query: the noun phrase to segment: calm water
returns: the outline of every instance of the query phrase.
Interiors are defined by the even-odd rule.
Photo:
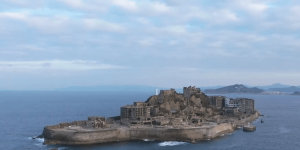
[[[110,150],[129,149],[127,150],[138,149],[175,149],[234,149],[239,150],[268,149],[272,150],[277,149],[299,149],[300,145],[300,96],[256,95],[225,95],[232,98],[239,97],[255,98],[256,109],[260,110],[264,117],[265,123],[260,123],[260,119],[253,123],[258,127],[255,132],[248,133],[244,132],[240,129],[233,133],[213,140],[200,142],[193,144],[182,142],[146,141],[140,141],[120,142],[83,146],[48,146],[42,145],[42,140],[34,140],[30,138],[41,134],[44,126],[49,125],[57,124],[61,122],[70,122],[76,120],[86,120],[88,116],[93,116],[97,115],[106,117],[119,115],[119,107],[127,104],[131,104],[134,101],[144,101],[153,93],[145,92],[134,93],[132,92],[120,92],[116,93],[110,92],[0,92],[0,149],[44,149],[57,148],[67,150],[96,150],[101,149]]]

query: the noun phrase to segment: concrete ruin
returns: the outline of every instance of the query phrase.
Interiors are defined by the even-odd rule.
[[[244,125],[255,120],[259,116],[259,112],[255,109],[254,100],[244,98],[232,99],[221,96],[207,96],[197,87],[183,87],[183,93],[177,93],[174,89],[166,90],[161,90],[159,94],[149,97],[147,101],[143,102],[136,102],[132,105],[127,105],[120,108],[120,116],[106,118],[104,117],[90,117],[85,121],[76,121],[69,123],[62,123],[57,125],[45,127],[43,133],[45,140],[44,144],[66,144],[70,145],[83,144],[89,144],[109,142],[129,140],[137,140],[148,139],[168,141],[185,141],[193,143],[197,141],[214,138],[222,134],[233,132],[236,127]]]

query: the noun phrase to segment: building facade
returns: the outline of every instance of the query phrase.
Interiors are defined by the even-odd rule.
[[[210,105],[214,106],[218,109],[221,109],[225,107],[225,98],[227,97],[219,96],[211,96],[210,95],[209,100]]]
[[[185,98],[190,98],[191,96],[191,95],[199,93],[200,94],[201,93],[201,89],[200,88],[196,88],[194,85],[193,87],[189,86],[190,87],[184,87],[183,90],[183,94]]]
[[[144,120],[149,117],[150,117],[150,112],[151,106],[147,106],[147,103],[143,102],[134,102],[134,104],[132,105],[128,105],[121,107],[121,119],[138,120]]]
[[[255,104],[253,99],[239,98],[234,99],[226,98],[225,101],[225,107],[228,108],[238,108],[240,112],[247,113],[251,113],[255,111]]]
[[[235,99],[225,98],[225,107],[239,107],[239,100]]]

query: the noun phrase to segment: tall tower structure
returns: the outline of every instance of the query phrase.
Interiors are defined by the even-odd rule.
[[[159,91],[157,87],[156,90],[156,95],[159,95]]]

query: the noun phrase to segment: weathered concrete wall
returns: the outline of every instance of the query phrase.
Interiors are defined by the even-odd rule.
[[[127,131],[123,129],[113,129],[99,130],[87,131],[71,132],[68,130],[55,130],[45,127],[43,134],[45,138],[45,143],[43,144],[63,144],[70,145],[87,144],[102,143],[118,141],[129,140],[129,136],[128,131]]]
[[[214,138],[222,134],[226,133],[230,133],[234,131],[235,125],[244,125],[255,120],[259,117],[259,112],[254,114],[241,120],[235,120],[232,124],[226,123],[202,126],[198,127],[180,128],[168,128],[166,127],[152,128],[152,126],[138,126],[124,127],[101,129],[84,129],[80,127],[86,124],[85,121],[75,121],[71,123],[62,123],[58,125],[50,126],[45,127],[43,133],[45,140],[45,144],[63,144],[70,145],[103,143],[110,142],[130,140],[138,140],[149,139],[167,141],[179,141],[194,142],[199,140],[208,139]],[[70,126],[74,127],[74,131],[72,128],[67,129]]]
[[[221,134],[233,132],[233,128],[231,124],[230,124],[224,123],[226,124],[214,125],[216,126],[198,127],[192,128],[178,129],[152,128],[141,129],[137,128],[136,129],[132,128],[130,130],[130,139],[132,140],[149,139],[167,141],[181,141],[194,142],[198,140],[208,139],[217,137]]]
[[[233,132],[233,127],[229,124],[225,123],[225,124],[216,125],[203,127],[187,128],[183,129],[165,128],[128,128],[106,129],[101,130],[81,131],[72,131],[68,130],[58,129],[59,126],[55,126],[45,127],[43,134],[45,138],[45,144],[64,144],[68,145],[85,144],[104,143],[109,142],[131,140],[137,140],[148,139],[168,141],[174,141],[172,140],[181,141],[194,142],[198,140],[201,140],[210,138],[214,138],[222,134],[226,133]]]
[[[259,112],[255,112],[257,113],[253,114],[250,116],[240,120],[236,120],[232,123],[240,126],[241,126],[245,125],[254,121],[259,117],[260,113]]]

